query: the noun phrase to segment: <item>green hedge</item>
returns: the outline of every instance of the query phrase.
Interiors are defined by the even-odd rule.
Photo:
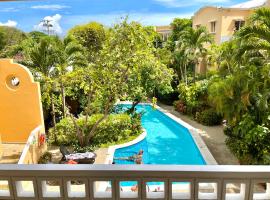
[[[226,143],[230,149],[239,160],[241,164],[249,164],[262,165],[260,164],[269,165],[270,163],[270,129],[264,124],[258,124],[255,117],[248,114],[242,116],[242,120],[233,127],[225,128],[225,133],[228,137]]]
[[[196,115],[196,121],[197,121],[202,124],[205,125],[209,126],[220,125],[222,121],[222,116],[215,111],[215,109],[211,108],[206,110],[205,110],[201,112],[197,112]]]
[[[111,114],[107,119],[98,126],[96,133],[91,141],[91,146],[97,147],[120,142],[120,143],[124,141],[129,140],[130,137],[137,136],[142,132],[141,121],[136,117],[132,117],[127,114]],[[71,118],[66,118],[57,123],[56,127],[49,130],[49,143],[59,145],[77,145],[78,141],[76,135],[76,130]],[[103,116],[98,114],[89,117],[88,122],[86,128],[88,134],[91,128],[95,123],[98,120]],[[81,128],[83,125],[86,117],[81,117],[78,119],[78,124]]]

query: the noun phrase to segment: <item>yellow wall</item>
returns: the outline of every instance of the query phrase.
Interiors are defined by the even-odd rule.
[[[220,42],[221,28],[221,14],[218,8],[214,7],[205,7],[201,9],[196,13],[195,14],[193,18],[193,28],[196,28],[197,24],[198,25],[206,27],[209,32],[211,32],[211,21],[216,21],[216,33],[212,33],[216,43],[218,43]]]
[[[13,61],[9,59],[0,59],[0,134],[2,137],[2,142],[20,142],[25,143],[33,129],[40,125],[44,128],[44,124],[42,107],[39,83],[34,82],[33,76],[27,68],[21,65],[13,63]],[[11,77],[17,77],[20,81],[19,86],[11,86]]]
[[[233,36],[234,33],[235,23],[236,20],[242,20],[246,22],[247,22],[248,19],[252,12],[252,10],[248,10],[230,9],[225,9],[223,10],[222,11],[222,20],[221,22],[222,24],[221,39],[222,37],[231,36],[229,37]]]
[[[41,131],[37,130],[39,131],[34,132],[34,137],[31,137],[31,140],[28,140],[26,145],[25,146],[22,154],[19,161],[19,164],[38,164],[38,161],[41,156],[45,153],[47,149],[47,145],[46,143],[40,144],[39,142],[39,138],[42,133],[42,129]]]
[[[210,33],[211,31],[211,21],[216,21],[216,32],[214,33],[213,34],[215,41],[216,44],[220,44],[223,40],[223,38],[229,38],[233,36],[234,32],[234,21],[240,19],[246,21],[247,19],[250,15],[252,11],[253,10],[235,9],[226,8],[208,7],[203,7],[205,8],[201,8],[197,13],[196,12],[193,18],[193,26],[195,29],[197,25],[205,26]]]

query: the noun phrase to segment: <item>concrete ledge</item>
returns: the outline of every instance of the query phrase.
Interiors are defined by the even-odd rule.
[[[111,146],[108,148],[107,158],[106,156],[105,164],[112,164],[115,151],[115,150],[126,147],[131,146],[140,142],[147,136],[147,133],[145,129],[143,129],[143,133],[140,135],[135,139],[129,142],[123,144]]]
[[[155,105],[155,108],[163,113],[168,117],[180,124],[182,126],[188,129],[188,130],[201,154],[207,165],[218,165],[218,164],[201,137],[199,133],[200,131],[200,130],[195,128],[189,124],[185,122],[179,118],[175,116],[168,111],[162,108],[157,105]],[[132,104],[132,102],[126,101],[122,102],[117,103],[119,104]],[[141,103],[138,105],[151,105],[151,103]]]

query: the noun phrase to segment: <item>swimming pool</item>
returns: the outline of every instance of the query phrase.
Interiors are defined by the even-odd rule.
[[[189,131],[189,130],[163,113],[157,109],[153,109],[151,105],[143,105],[141,104],[136,107],[136,112],[143,112],[142,121],[142,127],[146,130],[147,134],[146,138],[140,142],[136,144],[127,147],[116,149],[114,154],[114,158],[125,157],[131,156],[138,153],[140,149],[144,149],[143,160],[143,164],[167,164],[190,165],[205,165],[206,163],[202,156]],[[134,164],[134,161],[118,160],[113,160],[117,164]],[[126,104],[120,104],[116,106],[126,109],[132,105]]]

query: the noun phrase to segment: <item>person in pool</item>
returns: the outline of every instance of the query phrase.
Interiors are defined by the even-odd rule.
[[[137,153],[139,154],[134,154],[133,156],[125,157],[113,158],[116,160],[120,160],[135,161],[136,163],[137,164],[141,164],[142,162],[143,154],[144,152],[145,151],[141,150]]]

